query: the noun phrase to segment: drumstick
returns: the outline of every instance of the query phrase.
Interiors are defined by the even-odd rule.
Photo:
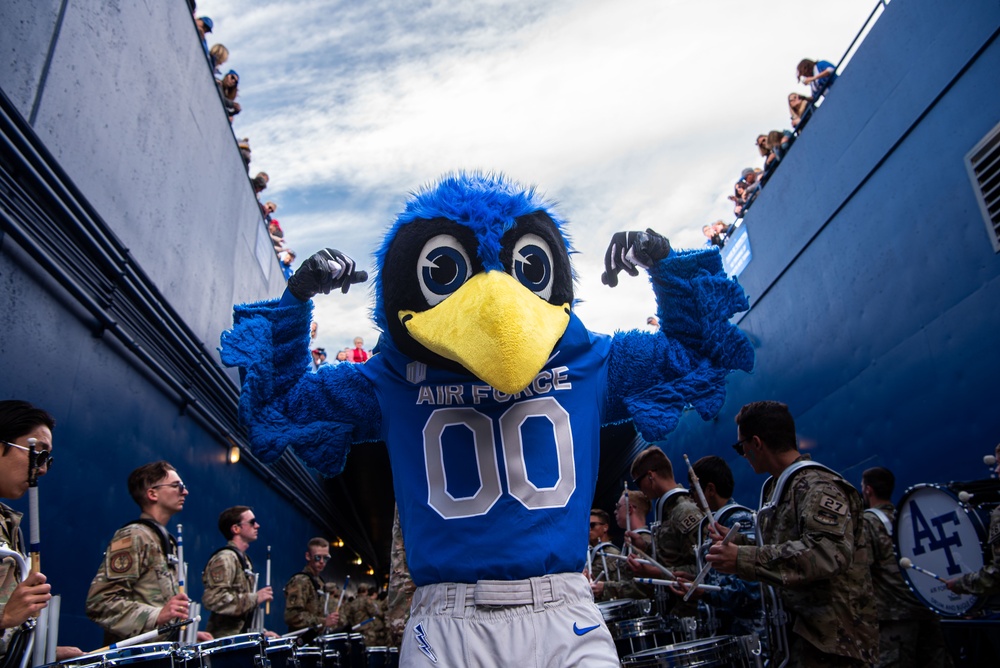
[[[740,522],[735,522],[723,540],[721,541],[721,545],[727,545],[731,540],[739,531],[741,527]],[[692,583],[695,586],[699,585],[704,579],[712,567],[711,563],[706,563],[699,572]],[[685,601],[689,600],[694,591],[693,587],[687,591],[682,599]]]
[[[587,554],[586,563],[587,574],[588,580],[593,581],[592,574],[592,549],[588,546]]]
[[[40,571],[40,521],[39,517],[38,478],[37,449],[36,451],[37,439],[30,437],[27,441],[29,446],[28,484],[29,516],[29,533],[31,573],[36,573]]]
[[[283,638],[296,637],[303,634],[313,630],[312,628],[307,626],[301,629],[284,634],[279,637]]]
[[[900,567],[906,569],[913,569],[937,580],[943,583],[947,584],[948,580],[924,568],[912,563],[911,559],[904,557],[899,560]]]
[[[657,568],[665,574],[669,578],[674,579],[675,577],[673,573],[667,568],[653,559],[637,547],[633,546],[633,552],[639,556],[643,560],[647,563]]]
[[[151,631],[140,634],[120,641],[101,648],[90,653],[102,652],[103,651],[122,648],[141,643],[151,640],[162,634],[166,634],[193,623],[197,624],[201,619],[200,615],[193,618],[171,622]]]
[[[701,584],[696,586],[691,583],[673,580],[666,580],[650,578],[635,578],[635,582],[645,584],[650,584],[656,586],[678,586],[689,587],[692,592],[695,588],[707,591],[721,591],[721,586]]]
[[[271,546],[268,544],[266,554],[266,566],[265,587],[271,587]],[[265,605],[265,615],[269,615],[270,609],[270,601],[267,601]]]
[[[626,555],[607,554],[606,558],[618,560],[627,561],[629,557],[625,556]],[[644,559],[636,559],[635,561],[640,564],[651,565],[655,565],[650,562]]]
[[[345,576],[345,581],[344,586],[338,601],[337,607],[335,612],[339,612],[345,596],[349,583],[350,575]]]
[[[178,587],[179,593],[185,593],[185,584],[184,555],[182,524],[178,522],[177,527],[177,540],[176,544],[177,548],[178,568]]]
[[[625,529],[627,535],[631,531],[630,513],[629,498],[629,490],[626,481],[624,484],[624,492],[625,512],[626,516],[625,521],[626,526]],[[630,547],[627,544],[623,546],[626,550]]]
[[[700,483],[700,481],[695,472],[687,454],[682,455],[689,469],[689,475],[693,487],[694,487],[706,513],[710,521],[710,525],[715,525],[715,518],[713,512],[709,506]]]

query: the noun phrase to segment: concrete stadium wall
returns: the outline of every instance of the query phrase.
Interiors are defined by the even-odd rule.
[[[1000,366],[1000,351],[991,343],[1000,329],[1000,258],[993,252],[964,162],[966,154],[1000,121],[1000,97],[994,84],[1000,61],[1000,4],[987,0],[952,3],[910,0],[891,2],[762,193],[745,220],[754,257],[740,277],[753,308],[738,321],[757,346],[755,373],[731,376],[727,404],[715,422],[705,423],[688,414],[666,446],[671,453],[710,451],[728,458],[738,476],[737,492],[742,502],[755,502],[761,482],[727,445],[737,440],[733,417],[745,402],[766,399],[786,401],[795,415],[802,446],[818,460],[841,470],[858,485],[863,469],[881,464],[897,474],[896,498],[912,483],[978,479],[988,473],[981,460],[1000,441],[1000,414],[991,407]]]
[[[0,4],[0,87],[160,290],[216,358],[219,333],[230,323],[232,303],[279,295],[284,284],[186,3],[182,0],[8,0]],[[129,470],[160,457],[171,461],[192,490],[185,511],[174,519],[183,523],[192,597],[201,597],[200,573],[210,553],[224,542],[215,525],[219,511],[235,504],[253,505],[262,524],[261,539],[249,552],[262,573],[265,544],[274,545],[274,578],[278,597],[268,627],[283,631],[281,584],[301,566],[305,542],[321,531],[282,495],[243,464],[227,465],[224,444],[179,409],[160,385],[109,336],[94,338],[75,302],[36,267],[11,238],[0,235],[0,310],[6,318],[0,337],[0,398],[24,398],[55,414],[55,467],[40,483],[44,571],[63,598],[61,642],[89,649],[101,646],[101,631],[83,615],[86,592],[113,531],[139,514],[124,485]]]

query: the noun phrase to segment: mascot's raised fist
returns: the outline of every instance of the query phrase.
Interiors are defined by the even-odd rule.
[[[355,261],[338,250],[327,248],[316,253],[306,260],[302,264],[288,281],[288,290],[299,300],[306,301],[319,293],[328,294],[339,287],[343,293],[347,293],[352,284],[365,282],[368,277],[365,271],[355,271]]]
[[[638,267],[648,269],[655,263],[667,257],[671,251],[669,240],[648,228],[645,232],[632,231],[615,233],[605,255],[605,270],[602,275],[602,282],[610,287],[615,287],[618,282],[618,274],[623,270],[632,276],[638,275]]]

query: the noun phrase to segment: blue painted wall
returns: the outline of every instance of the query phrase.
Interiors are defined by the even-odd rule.
[[[219,333],[230,323],[232,303],[278,295],[284,286],[236,145],[184,0],[108,2],[104,0],[8,0],[0,4],[0,86],[69,176],[215,358]],[[163,457],[173,463],[191,490],[186,509],[174,519],[183,523],[192,597],[201,596],[200,572],[211,552],[224,542],[215,525],[220,510],[236,504],[253,505],[262,524],[261,539],[249,552],[263,573],[265,544],[274,546],[273,577],[278,587],[301,566],[306,541],[322,531],[304,512],[244,464],[228,465],[224,443],[179,409],[172,397],[110,336],[96,339],[84,324],[80,308],[8,237],[0,234],[0,370],[0,398],[24,398],[51,411],[59,422],[54,433],[56,465],[40,484],[44,571],[63,598],[60,642],[89,649],[101,646],[101,631],[83,616],[85,594],[113,531],[139,514],[126,489],[126,476],[137,465]],[[282,632],[280,591],[268,626]],[[345,573],[344,553],[339,553],[329,571]]]
[[[895,0],[886,9],[745,219],[754,258],[740,277],[753,306],[738,322],[757,345],[755,373],[730,377],[728,403],[716,420],[708,424],[689,413],[665,447],[670,454],[714,452],[728,458],[737,476],[737,494],[743,501],[756,501],[761,482],[728,446],[737,439],[733,417],[744,403],[765,398],[787,402],[795,415],[802,447],[858,484],[864,468],[882,464],[897,473],[896,499],[912,483],[978,479],[988,473],[981,460],[1000,440],[1000,412],[995,407],[1000,351],[995,342],[1000,325],[1000,259],[992,249],[964,163],[965,154],[1000,121],[1000,93],[995,84],[1000,65],[1000,5],[992,0],[944,3],[927,0]]]

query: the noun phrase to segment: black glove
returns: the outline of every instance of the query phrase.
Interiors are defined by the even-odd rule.
[[[605,270],[602,276],[602,282],[610,287],[615,287],[618,282],[618,273],[623,270],[632,276],[638,275],[637,267],[648,269],[656,262],[667,257],[671,251],[669,240],[648,228],[645,232],[619,232],[614,234],[605,256]]]
[[[287,288],[299,301],[306,301],[319,293],[328,294],[333,290],[339,288],[346,294],[352,284],[364,282],[368,277],[365,271],[355,271],[355,261],[337,250],[328,248],[316,253],[302,263],[298,270],[288,279]]]

